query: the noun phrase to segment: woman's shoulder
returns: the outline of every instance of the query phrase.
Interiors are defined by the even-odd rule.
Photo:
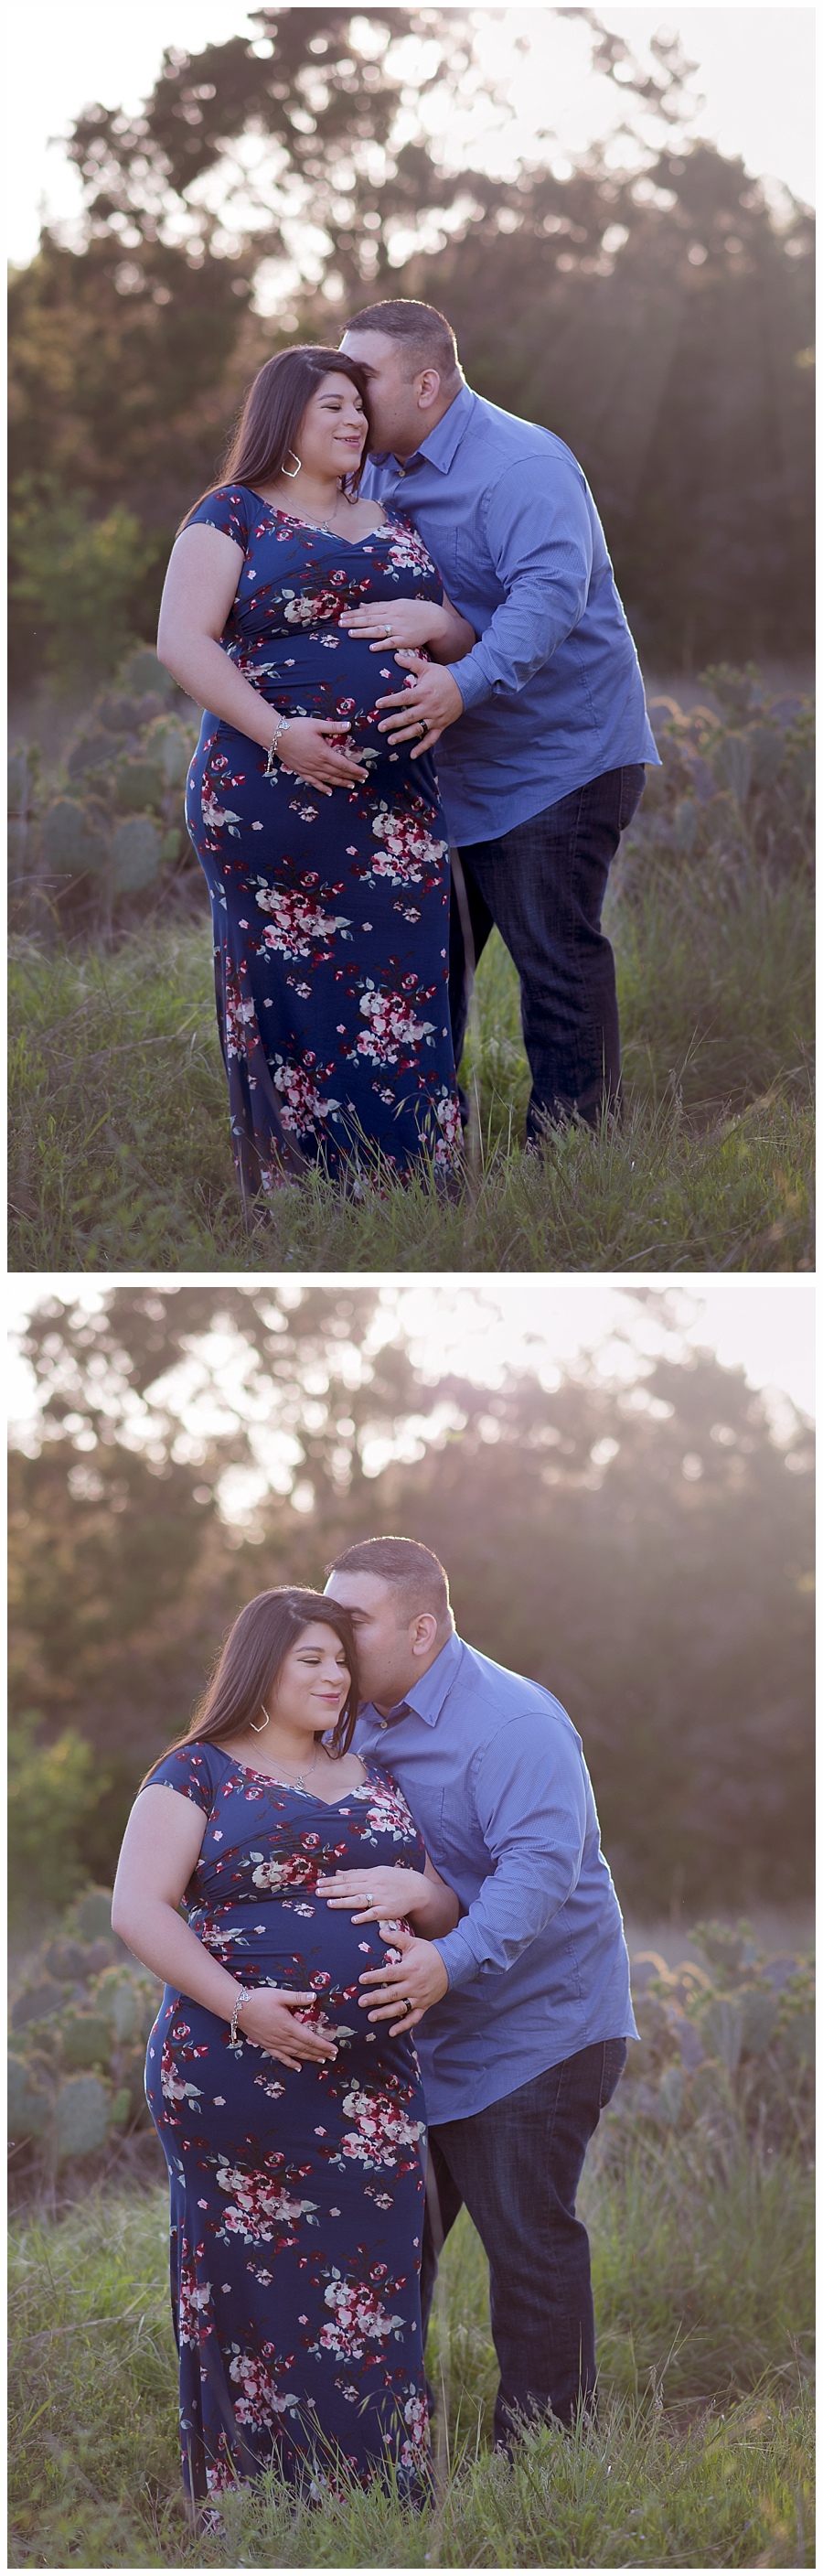
[[[245,551],[253,528],[260,517],[261,507],[260,497],[241,482],[234,481],[218,485],[206,493],[191,512],[185,523],[186,527],[204,524],[214,526],[219,532],[227,535]]]
[[[228,1758],[217,1745],[206,1740],[193,1738],[174,1748],[156,1763],[143,1783],[143,1788],[161,1786],[170,1788],[185,1796],[208,1813],[216,1789],[225,1774]]]

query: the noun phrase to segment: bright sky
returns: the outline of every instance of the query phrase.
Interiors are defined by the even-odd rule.
[[[166,45],[194,50],[237,34],[256,33],[241,0],[142,0],[134,12],[110,0],[32,0],[7,21],[6,68],[9,257],[24,264],[36,250],[40,219],[71,220],[81,209],[81,189],[58,140],[70,120],[92,100],[133,110],[153,86]],[[600,16],[645,58],[651,34],[677,32],[696,71],[692,89],[702,100],[690,128],[744,159],[751,173],[776,178],[809,203],[814,199],[813,90],[814,9],[742,6],[600,9]],[[497,70],[511,75],[519,152],[528,158],[541,125],[553,134],[555,164],[596,136],[608,136],[619,119],[620,101],[612,85],[589,75],[589,40],[585,23],[540,7],[477,10],[483,54]],[[481,119],[486,165],[511,168],[511,127],[495,139],[494,121]],[[528,41],[529,57],[521,60],[515,46],[519,37]]]
[[[649,1278],[648,1287],[669,1293],[666,1321],[662,1325],[622,1285],[590,1276],[421,1279],[416,1277],[371,1281],[382,1293],[375,1341],[390,1336],[399,1316],[421,1377],[430,1381],[451,1370],[481,1384],[495,1385],[507,1365],[534,1366],[544,1384],[553,1385],[584,1351],[593,1351],[603,1375],[631,1380],[660,1351],[677,1356],[683,1344],[711,1348],[722,1365],[743,1367],[749,1385],[789,1398],[806,1415],[814,1417],[814,1280],[803,1277],[755,1275],[685,1280],[681,1276]],[[9,1281],[8,1312],[12,1338],[8,1400],[13,1422],[22,1427],[35,1409],[32,1375],[16,1353],[14,1336],[24,1318],[45,1297],[53,1294],[96,1310],[105,1301],[105,1283],[59,1276]],[[150,1289],[155,1283],[131,1278],[122,1284]],[[325,1274],[310,1284],[329,1288],[335,1283]],[[272,1283],[293,1295],[297,1282]]]

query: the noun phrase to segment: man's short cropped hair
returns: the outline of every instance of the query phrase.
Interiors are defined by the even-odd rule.
[[[408,358],[410,375],[414,375],[427,365],[436,368],[445,384],[449,384],[460,371],[455,333],[446,317],[431,305],[409,299],[396,299],[376,303],[356,313],[345,326],[348,331],[361,330],[375,331],[404,345]]]
[[[368,1539],[353,1545],[341,1553],[326,1569],[327,1577],[334,1572],[372,1574],[402,1596],[402,1613],[410,1620],[423,1611],[435,1614],[439,1627],[451,1623],[448,1579],[444,1568],[433,1552],[422,1544],[400,1536],[386,1536]]]

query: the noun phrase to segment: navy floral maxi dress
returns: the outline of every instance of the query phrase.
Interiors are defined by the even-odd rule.
[[[382,1771],[365,1764],[366,1780],[333,1806],[254,1772],[209,1742],[192,1742],[157,1764],[146,1786],[163,1784],[190,1798],[207,1818],[203,1845],[186,1894],[189,1925],[241,1984],[312,1988],[338,2039],[338,2059],[290,2070],[241,2035],[232,2049],[229,2024],[168,1986],[147,2047],[147,2097],[169,2167],[171,2206],[171,2297],[179,2360],[183,2480],[192,2506],[273,2466],[288,2481],[333,2479],[340,2460],[363,2483],[393,2462],[402,2488],[419,2493],[429,2435],[423,2362],[419,2287],[424,2201],[425,2113],[414,2040],[395,2037],[358,2007],[360,1971],[383,1964],[389,1946],[376,1924],[357,1925],[314,1895],[318,1875],[353,1866],[424,1866],[424,1848],[399,1789]]]
[[[339,627],[340,613],[379,598],[443,599],[440,577],[415,531],[398,516],[355,542],[304,525],[241,484],[210,493],[188,524],[213,524],[238,547],[238,590],[221,641],[236,666],[278,712],[350,721],[350,742],[369,771],[365,783],[324,797],[276,764],[268,778],[264,749],[206,710],[187,785],[186,822],[207,880],[212,903],[218,1024],[228,1077],[234,1153],[244,1202],[320,1161],[327,1172],[402,1173],[426,1154],[437,1169],[453,1164],[461,1128],[447,1000],[449,886],[448,837],[431,754],[411,761],[412,742],[394,747],[379,731],[375,700],[403,684],[403,669]]]

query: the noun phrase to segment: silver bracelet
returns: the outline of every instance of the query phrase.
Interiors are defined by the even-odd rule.
[[[277,726],[270,745],[265,766],[264,775],[270,776],[274,773],[276,749],[281,736],[293,719],[281,716],[278,721]]]
[[[253,1990],[240,1987],[238,1991],[231,2018],[230,2033],[230,2046],[238,2045],[238,2018],[243,2006],[247,2001],[252,1999]]]

